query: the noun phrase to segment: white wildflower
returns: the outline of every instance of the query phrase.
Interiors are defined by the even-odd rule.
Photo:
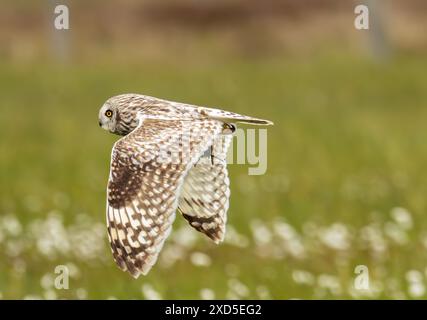
[[[162,298],[161,294],[154,289],[151,284],[144,284],[142,287],[142,292],[146,300],[161,300]]]
[[[242,297],[247,297],[249,294],[249,290],[247,286],[240,281],[236,279],[233,278],[228,281],[228,285],[231,291],[235,293],[237,296]]]
[[[86,289],[82,288],[78,288],[76,291],[76,295],[77,299],[78,299],[82,300],[87,298],[88,294]]]
[[[346,250],[350,247],[349,240],[349,233],[347,228],[344,224],[336,223],[331,226],[320,231],[319,235],[321,242],[330,248],[337,250]]]
[[[210,257],[206,254],[201,252],[195,252],[191,254],[190,259],[193,265],[201,267],[206,267],[210,266],[212,261]]]
[[[313,274],[307,271],[303,270],[293,270],[292,273],[292,277],[295,282],[299,284],[309,285],[313,285],[314,284],[316,279],[315,278]]]
[[[255,242],[258,246],[266,245],[266,244],[270,243],[272,239],[272,235],[270,230],[269,229],[261,220],[255,219],[253,220],[252,220],[250,224]]]
[[[211,300],[215,299],[215,293],[212,289],[206,288],[204,288],[200,290],[200,298],[204,300]]]
[[[410,213],[407,209],[399,207],[398,207],[391,209],[391,215],[395,222],[401,227],[406,230],[410,230],[413,226],[413,222],[412,217]]]

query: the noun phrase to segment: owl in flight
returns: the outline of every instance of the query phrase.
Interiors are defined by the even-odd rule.
[[[261,125],[271,125],[272,122],[221,110],[174,102],[137,94],[124,94],[109,98],[99,110],[99,124],[103,129],[123,137],[114,144],[112,151],[110,172],[107,190],[107,222],[108,234],[114,259],[119,267],[136,278],[141,274],[147,274],[156,261],[165,240],[170,233],[177,208],[193,228],[203,233],[216,243],[220,243],[224,239],[230,193],[228,175],[226,165],[226,155],[235,127],[233,123],[238,122]]]

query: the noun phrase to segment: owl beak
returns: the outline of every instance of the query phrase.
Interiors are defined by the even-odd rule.
[[[102,127],[102,124],[100,120],[99,122],[99,126]]]

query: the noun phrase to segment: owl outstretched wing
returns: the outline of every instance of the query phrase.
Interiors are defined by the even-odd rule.
[[[147,274],[156,261],[165,240],[170,233],[178,203],[178,198],[185,176],[205,151],[211,146],[222,130],[222,125],[220,121],[210,119],[187,121],[173,120],[169,121],[146,119],[140,121],[139,126],[132,132],[115,143],[112,152],[110,174],[107,191],[107,219],[108,233],[112,251],[115,261],[123,271],[127,271],[135,278],[142,274]]]
[[[229,182],[226,159],[226,154],[232,138],[232,135],[220,135],[215,139],[213,144],[190,170],[185,178],[179,199],[179,210],[192,227],[205,234],[216,243],[223,241],[225,232],[230,193]]]

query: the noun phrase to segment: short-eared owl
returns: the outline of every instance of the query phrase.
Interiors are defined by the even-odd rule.
[[[273,124],[266,120],[258,119],[221,110],[168,101],[138,94],[123,94],[108,99],[101,108],[99,114],[99,125],[104,129],[123,137],[114,144],[111,157],[111,165],[107,193],[107,219],[108,233],[113,255],[116,262],[123,271],[127,271],[135,278],[141,274],[147,274],[155,262],[165,240],[170,233],[176,210],[179,210],[192,227],[208,236],[217,244],[224,239],[230,193],[228,175],[226,165],[226,153],[235,129],[234,122],[265,125]]]

